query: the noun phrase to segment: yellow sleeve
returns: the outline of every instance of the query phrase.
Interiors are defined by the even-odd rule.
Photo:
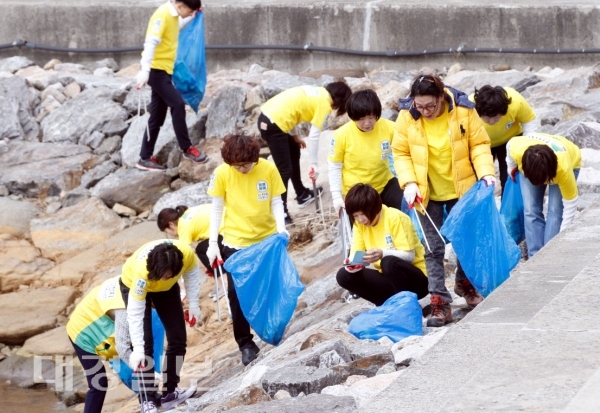
[[[403,188],[409,182],[417,182],[417,180],[410,151],[406,123],[403,118],[402,114],[399,114],[395,126],[396,133],[392,145],[392,151],[394,162],[394,168],[398,178],[401,188]]]
[[[343,127],[335,131],[331,141],[330,150],[328,158],[329,161],[339,163],[344,163],[345,145],[345,136],[343,133]]]
[[[138,276],[134,277],[132,285],[129,292],[130,296],[139,301],[143,301],[146,299],[147,287],[148,280],[143,277]],[[144,260],[144,264],[147,262]]]
[[[483,176],[490,175],[495,176],[495,168],[491,152],[490,139],[485,129],[482,121],[475,110],[469,110],[469,144],[470,158],[477,175],[477,179],[481,179]]]
[[[198,259],[193,249],[189,245],[181,243],[177,245],[177,248],[181,250],[184,256],[182,272],[187,272],[191,271],[198,266]]]
[[[192,238],[192,223],[190,222],[185,223],[187,224],[182,225],[178,225],[178,239],[185,244],[190,244],[195,241]],[[181,218],[180,221],[181,223]]]
[[[519,109],[516,115],[515,120],[519,123],[526,123],[535,120],[536,115],[533,109],[529,104],[526,99],[516,92],[518,95],[519,105]]]
[[[219,197],[225,197],[225,183],[224,172],[222,166],[217,168],[216,168],[211,176],[209,186],[207,191],[208,195]]]
[[[324,98],[320,100],[312,119],[311,124],[318,128],[318,129],[322,131],[326,128],[327,124],[327,119],[332,111],[331,106],[329,102],[329,95],[327,94]]]
[[[150,36],[159,38],[163,38],[163,35],[165,31],[166,22],[161,12],[160,14],[160,9],[157,9],[151,18],[147,29],[146,38],[150,37]]]

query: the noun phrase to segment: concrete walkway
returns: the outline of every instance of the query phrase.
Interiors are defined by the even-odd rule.
[[[411,366],[367,408],[362,409],[361,413],[438,413],[491,412],[600,413],[600,318],[598,314],[600,303],[600,201],[596,201],[582,213],[570,227],[554,239],[532,259],[516,268],[509,279],[472,312],[448,332],[440,342]]]

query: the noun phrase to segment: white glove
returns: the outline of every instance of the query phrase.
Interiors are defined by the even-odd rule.
[[[334,196],[333,199],[333,205],[334,209],[338,215],[339,217],[341,210],[341,209],[345,209],[345,204],[343,198],[340,196]]]
[[[141,371],[145,370],[145,359],[146,357],[144,351],[138,347],[135,347],[133,351],[130,356],[129,364],[131,368],[134,372]]]
[[[135,78],[136,82],[136,86],[138,90],[145,86],[148,82],[149,78],[149,72],[147,72],[142,70],[137,73],[137,74]]]
[[[495,176],[489,175],[484,176],[482,179],[483,180],[484,180],[486,184],[486,186],[495,186],[496,182],[496,180]]]
[[[186,321],[189,323],[190,327],[193,327],[196,323],[200,321],[201,317],[201,310],[197,303],[195,306],[190,304],[188,311],[187,317]]]
[[[410,182],[405,185],[404,192],[404,197],[408,204],[409,208],[412,208],[416,198],[421,199],[421,195],[416,182]]]
[[[280,234],[285,234],[285,235],[289,241],[290,236],[289,232],[287,230],[283,230],[278,232]]]
[[[312,164],[310,169],[309,172],[309,177],[311,181],[316,182],[317,179],[319,175],[319,171],[317,165]]]
[[[209,245],[206,254],[208,259],[211,266],[214,266],[216,260],[218,259],[218,263],[221,264],[223,262],[221,257],[217,242],[215,241],[209,241]]]

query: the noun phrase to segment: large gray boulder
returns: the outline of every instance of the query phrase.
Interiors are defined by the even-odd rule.
[[[18,76],[14,76],[9,78],[0,79],[0,120],[0,139],[5,138],[13,139],[18,138],[29,140],[37,140],[39,135],[39,128],[34,115],[35,101],[30,100],[32,96],[27,85],[26,80]]]
[[[6,186],[10,193],[23,195],[28,197],[51,196],[59,195],[61,191],[68,191],[79,186],[81,178],[85,171],[95,165],[97,157],[91,153],[90,148],[78,145],[63,143],[50,144],[46,143],[14,141],[10,143],[8,151],[0,155],[0,183]]]
[[[206,138],[222,138],[229,134],[234,134],[238,129],[238,122],[243,125],[244,117],[244,105],[248,88],[240,86],[227,86],[220,90],[211,103],[208,109],[208,115],[206,123]]]
[[[150,219],[155,219],[163,208],[172,208],[179,205],[185,205],[190,207],[212,202],[211,197],[206,193],[208,186],[208,182],[202,182],[184,187],[177,191],[166,193],[157,201],[152,210],[150,217]]]
[[[290,76],[279,76],[267,81],[263,85],[263,94],[266,100],[267,100],[280,93],[285,90],[298,86],[307,85],[319,86],[323,86],[319,80],[310,77]]]
[[[40,211],[36,206],[28,202],[16,201],[6,197],[0,197],[0,234],[9,234],[18,237],[28,236],[30,231],[30,221],[39,215]]]
[[[103,202],[96,198],[91,198],[73,206],[61,209],[56,213],[45,218],[33,219],[31,223],[31,235],[34,245],[41,250],[43,255],[56,261],[63,261],[102,242],[117,233],[122,231],[129,226],[128,221],[122,219],[114,212],[105,206]]]
[[[547,131],[550,133],[563,136],[572,141],[579,147],[582,148],[600,149],[600,112],[597,111],[593,112],[586,112],[576,116],[568,120],[561,121]]]
[[[148,210],[151,210],[155,203],[166,193],[170,191],[169,182],[167,175],[161,172],[149,171],[142,171],[135,169],[122,169],[110,175],[109,175],[96,184],[92,191],[92,196],[102,199],[111,209],[116,202],[133,209],[138,213]]]
[[[302,393],[306,394],[319,393],[323,388],[338,384],[344,381],[348,376],[327,368],[318,368],[310,366],[291,366],[283,368],[267,371],[263,377],[262,382],[263,389],[272,397],[280,390],[286,390],[293,398]]]
[[[119,104],[112,100],[108,90],[85,90],[73,99],[56,109],[42,120],[43,136],[43,142],[67,142],[78,143],[83,136],[88,136],[96,131],[100,132],[109,122],[117,120],[125,121],[128,117],[127,111]]]
[[[131,88],[127,95],[123,105],[128,112],[132,115],[137,115],[139,110],[141,115],[142,114],[146,113],[151,101],[151,87],[145,87],[139,90],[136,88]]]
[[[290,398],[266,402],[250,406],[241,406],[227,411],[230,413],[297,413],[316,412],[339,413],[354,413],[358,412],[355,401],[352,397],[339,397],[327,395],[316,394],[312,394],[305,397]]]
[[[444,84],[451,86],[468,94],[474,93],[475,88],[479,89],[483,86],[488,84],[492,86],[506,86],[514,88],[520,92],[533,85],[541,81],[535,74],[528,72],[524,72],[515,70],[511,70],[496,72],[487,72],[467,71],[465,70],[444,78]]]
[[[34,65],[34,62],[26,57],[22,56],[14,56],[8,58],[0,59],[0,71],[6,71],[12,73],[14,73],[21,69]]]
[[[110,160],[97,165],[93,168],[85,172],[81,179],[81,186],[87,189],[91,188],[97,184],[101,180],[118,169],[118,166]]]

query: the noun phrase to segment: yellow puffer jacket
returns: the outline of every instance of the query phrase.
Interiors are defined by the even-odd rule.
[[[495,169],[490,148],[490,140],[484,128],[483,123],[474,108],[474,104],[468,100],[467,94],[446,86],[445,91],[448,108],[448,120],[451,133],[452,163],[452,172],[455,189],[459,198],[463,196],[477,180],[487,175],[495,176]],[[408,182],[416,182],[423,199],[423,205],[427,206],[429,198],[428,175],[428,144],[426,135],[423,127],[420,113],[413,107],[413,98],[400,99],[400,111],[396,123],[396,128],[399,133],[399,139],[395,139],[392,144],[395,170],[402,189]]]

